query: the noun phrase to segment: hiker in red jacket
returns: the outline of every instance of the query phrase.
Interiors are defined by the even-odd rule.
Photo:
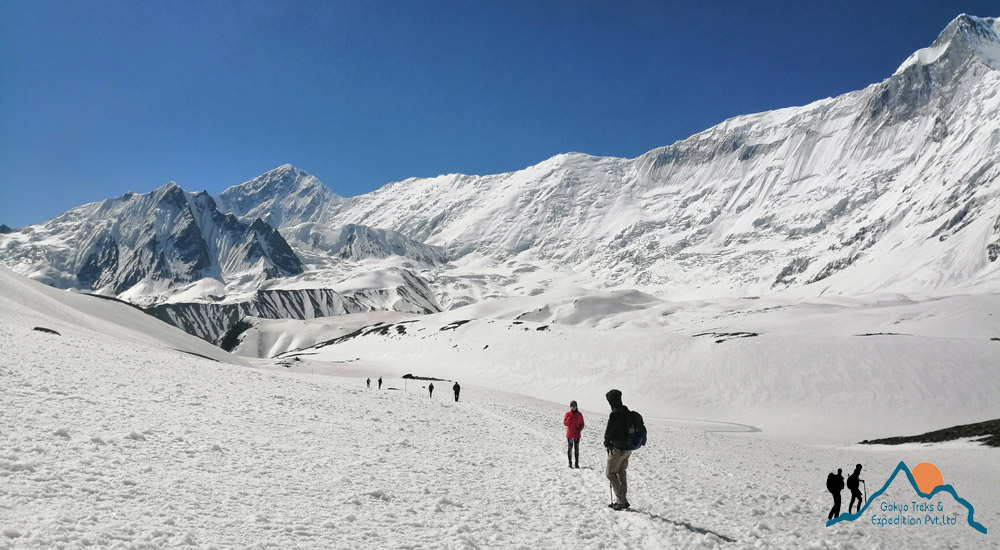
[[[585,426],[583,414],[577,410],[577,403],[575,400],[570,402],[570,411],[566,412],[564,419],[564,424],[567,428],[566,436],[568,443],[567,455],[570,468],[579,468],[579,444],[581,433]],[[575,453],[575,467],[574,464],[574,451]]]

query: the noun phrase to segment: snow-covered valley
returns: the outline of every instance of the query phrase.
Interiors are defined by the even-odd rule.
[[[830,500],[822,485],[828,471],[864,463],[871,487],[883,482],[898,462],[932,462],[975,509],[975,520],[990,528],[1000,524],[1000,469],[995,450],[969,442],[893,447],[811,443],[791,437],[771,438],[767,432],[746,433],[729,424],[662,419],[647,404],[651,395],[619,370],[537,369],[534,379],[525,375],[541,358],[507,349],[507,371],[462,350],[450,351],[465,358],[461,369],[442,346],[409,354],[378,351],[385,341],[350,359],[250,360],[216,354],[221,363],[194,355],[205,343],[158,322],[132,337],[128,305],[50,289],[2,270],[0,301],[0,480],[0,548],[159,547],[244,548],[522,548],[575,546],[586,548],[720,548],[997,547],[996,535],[979,533],[963,523],[931,529],[885,528],[863,521],[824,527]],[[601,439],[608,412],[602,396],[617,375],[627,403],[646,414],[650,444],[634,453],[628,472],[633,512],[611,512]],[[577,398],[587,419],[579,470],[566,468],[562,402]],[[464,385],[460,401],[455,403],[444,380],[432,399],[421,381],[399,378],[406,373],[456,379]],[[524,349],[545,353],[534,338],[549,331],[503,329],[512,336],[490,348],[520,340]],[[615,344],[624,358],[660,344],[638,338]],[[466,348],[480,345],[470,322],[449,331]],[[894,483],[881,500],[907,502],[915,497],[907,484]],[[869,406],[887,418],[899,412],[894,399]],[[957,503],[942,500],[948,514],[964,513]],[[995,392],[996,376],[980,381]],[[32,330],[35,325],[55,330],[59,335]]]
[[[1000,303],[996,296],[963,296],[915,302],[898,296],[867,300],[836,299],[789,302],[761,299],[670,303],[640,295],[596,294],[580,290],[575,294],[495,301],[428,316],[376,313],[303,321],[253,320],[234,351],[239,355],[341,361],[360,359],[393,367],[395,374],[432,374],[565,403],[574,398],[600,402],[606,389],[614,385],[632,397],[632,401],[655,416],[704,419],[752,424],[773,436],[837,444],[1000,417],[1000,368]]]
[[[859,445],[858,441],[909,435],[1000,418],[1000,56],[1000,20],[962,15],[882,83],[809,105],[738,117],[630,160],[566,153],[513,173],[478,176],[455,174],[396,182],[364,195],[343,198],[303,171],[287,164],[214,195],[187,192],[175,183],[82,206],[43,223],[0,232],[0,548],[620,548],[998,548],[1000,472],[997,450],[968,439],[935,444]],[[864,463],[869,490],[880,487],[899,463],[934,463],[989,533],[977,532],[964,506],[944,494],[933,500],[952,521],[943,526],[878,526],[873,519],[892,515],[877,507],[856,521],[825,526],[831,498],[824,485],[827,473]],[[650,442],[630,459],[630,512],[609,511],[602,438],[611,387],[646,418]],[[586,417],[580,469],[566,469],[563,412],[576,399]],[[872,506],[920,501],[905,480],[897,480]],[[432,398],[424,381],[406,375],[439,378]],[[464,386],[460,402],[451,399],[452,380]]]

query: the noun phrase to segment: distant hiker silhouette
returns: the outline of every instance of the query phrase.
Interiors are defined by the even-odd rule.
[[[369,388],[370,390],[371,385],[371,381],[369,377],[366,381],[367,388]]]
[[[852,497],[849,505],[848,512],[850,514],[856,498],[858,503],[856,512],[860,512],[861,506],[864,501],[858,484],[864,481],[860,479],[860,475],[862,468],[862,464],[857,464],[855,470],[847,479],[846,485],[851,492]]]
[[[568,444],[567,453],[570,468],[579,468],[579,445],[581,433],[585,426],[583,414],[577,410],[577,402],[574,400],[570,402],[570,411],[566,412],[564,418],[564,426],[567,426],[566,436]],[[575,453],[575,467],[574,464],[574,451]]]
[[[461,387],[458,382],[456,382],[453,387],[454,394],[455,398],[455,402],[459,402],[459,396],[461,388]]]
[[[382,378],[380,377],[377,382],[378,384],[378,389],[381,389],[382,385]]]
[[[827,490],[833,494],[834,503],[832,508],[828,515],[828,519],[833,519],[840,516],[841,498],[840,493],[844,487],[844,479],[842,475],[842,469],[838,469],[837,474],[829,473],[827,480]]]
[[[430,383],[428,387],[429,392],[429,396],[432,397],[434,387],[433,383]]]

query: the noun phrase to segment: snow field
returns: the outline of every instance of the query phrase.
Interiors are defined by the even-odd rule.
[[[412,346],[407,354],[371,354],[387,344],[364,347],[371,357],[324,363],[309,357],[285,367],[268,360],[252,360],[257,368],[210,361],[197,340],[118,303],[58,291],[0,273],[0,549],[113,547],[118,548],[670,548],[996,548],[996,534],[985,536],[962,524],[930,530],[876,528],[861,521],[824,528],[830,498],[823,488],[827,472],[864,463],[869,489],[879,486],[899,461],[935,463],[960,495],[976,505],[976,520],[993,529],[1000,524],[1000,468],[994,450],[964,443],[895,447],[819,446],[764,439],[769,434],[717,434],[700,430],[733,428],[717,423],[662,420],[639,402],[640,392],[625,391],[625,402],[646,414],[651,443],[630,458],[629,499],[637,511],[612,513],[600,442],[608,410],[601,399],[608,380],[561,364],[543,380],[526,372],[495,372],[495,384],[470,380],[497,367],[466,354],[458,361],[448,358],[457,348],[482,349],[474,322],[442,333],[441,345]],[[564,405],[517,394],[533,392],[558,401],[579,400],[586,418],[579,471],[565,467]],[[423,383],[395,378],[405,372],[457,377],[463,383],[462,402],[453,403],[449,382],[437,382],[435,398],[426,397]],[[518,337],[527,364],[544,365],[544,348],[553,341]],[[648,350],[635,340],[597,341],[595,347],[581,347],[573,353],[598,356],[600,346]],[[894,485],[886,495],[903,503],[913,498],[906,487]],[[384,378],[385,390],[364,389],[367,376]],[[541,338],[549,332],[518,328],[514,332]],[[57,329],[61,336],[31,330],[36,325]],[[219,359],[240,361],[217,350]],[[508,384],[518,393],[497,392]]]
[[[133,547],[249,547],[384,548],[528,547],[541,541],[596,540],[609,537],[607,521],[592,525],[577,520],[585,510],[605,515],[599,459],[593,440],[584,452],[584,470],[564,471],[559,409],[495,401],[454,403],[445,383],[438,382],[438,398],[427,398],[425,391],[365,390],[361,378],[343,379],[236,368],[171,355],[150,356],[145,351],[73,339],[53,347],[52,336],[12,332],[5,326],[6,338],[25,344],[14,351],[38,350],[23,362],[3,359],[3,454],[0,466],[4,548],[69,548],[94,545]],[[86,362],[59,356],[66,352],[89,358]],[[464,397],[475,399],[479,392],[466,390]]]
[[[630,500],[637,512],[611,512],[600,443],[607,411],[583,409],[588,423],[581,446],[581,470],[567,469],[561,405],[464,385],[461,402],[454,404],[449,382],[438,382],[433,400],[417,382],[385,377],[384,390],[364,389],[364,376],[340,377],[224,365],[197,358],[80,338],[54,336],[0,323],[5,350],[0,366],[0,548],[79,548],[90,546],[133,548],[543,548],[570,546],[585,548],[740,548],[995,547],[995,541],[961,525],[935,531],[881,529],[860,523],[823,527],[830,500],[822,487],[828,470],[865,463],[870,488],[901,459],[934,462],[965,498],[977,505],[977,519],[989,527],[1000,524],[995,496],[1000,486],[994,450],[972,447],[897,449],[805,446],[744,436],[699,432],[650,418],[650,445],[634,453],[629,467]],[[362,373],[365,364],[348,367]]]
[[[820,314],[805,306],[749,314],[745,311],[723,312],[718,317],[681,322],[667,329],[630,329],[600,330],[526,321],[463,318],[461,310],[418,318],[403,325],[396,323],[383,333],[371,329],[339,343],[290,352],[283,355],[330,361],[362,360],[389,368],[397,375],[409,373],[447,377],[477,385],[562,402],[577,399],[583,407],[602,402],[604,393],[613,386],[621,389],[646,415],[752,424],[771,436],[820,443],[846,443],[906,433],[919,433],[1000,416],[996,388],[1000,386],[1000,345],[987,336],[1000,333],[995,320],[983,306],[971,313],[947,317],[942,310],[971,302],[971,298],[928,303],[904,309],[905,315],[925,315],[924,321],[895,325],[895,315],[879,321],[866,307]],[[347,328],[356,327],[348,317],[315,320],[293,328],[298,342],[324,334],[342,336]],[[246,336],[246,348],[235,353],[253,352],[261,341],[278,342],[288,327],[262,322]],[[756,337],[733,337],[744,331],[760,332]],[[996,304],[992,296],[978,298],[984,304]],[[904,330],[907,334],[863,334]],[[965,338],[956,336],[963,325],[968,327]],[[935,327],[922,334],[922,326]]]

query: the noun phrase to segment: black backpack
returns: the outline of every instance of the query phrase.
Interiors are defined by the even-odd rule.
[[[647,441],[647,433],[642,416],[636,411],[630,411],[630,417],[626,426],[626,450],[635,450],[645,445]]]
[[[853,491],[859,491],[859,477],[856,472],[847,478],[847,488]]]

